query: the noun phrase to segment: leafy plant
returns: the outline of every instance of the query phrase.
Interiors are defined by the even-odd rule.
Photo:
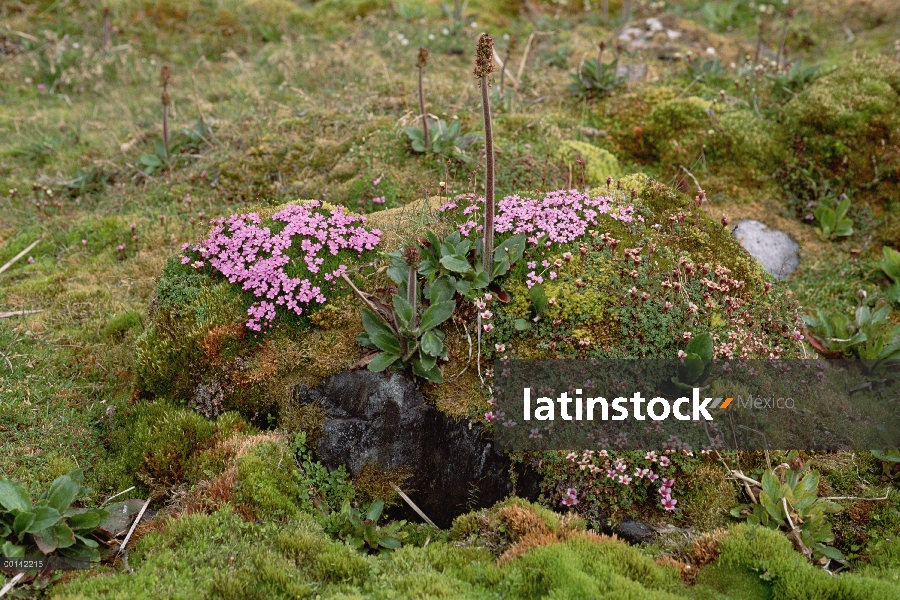
[[[463,237],[459,231],[454,231],[441,241],[431,230],[426,232],[428,243],[421,248],[422,258],[418,272],[429,279],[447,277],[454,288],[460,295],[465,296],[472,291],[486,288],[496,279],[506,274],[510,269],[524,254],[526,241],[525,236],[520,234],[506,238],[493,252],[492,271],[489,275],[483,268],[483,261],[477,260],[483,252],[481,245]],[[393,278],[398,275],[395,264]]]
[[[401,547],[401,540],[405,539],[407,534],[401,530],[406,523],[405,521],[395,521],[386,526],[381,526],[377,524],[384,507],[384,500],[377,499],[363,512],[353,507],[349,501],[345,501],[340,512],[332,522],[329,532],[346,542],[352,548],[370,553],[384,554]]]
[[[885,292],[885,297],[890,301],[896,304],[900,304],[900,252],[885,246],[883,249],[884,260],[879,264],[880,269],[890,278],[893,283]]]
[[[442,119],[437,119],[430,117],[426,117],[429,139],[426,145],[425,134],[422,128],[410,126],[405,129],[405,134],[410,140],[413,151],[420,153],[434,153],[448,158],[470,164],[473,160],[463,151],[480,138],[479,134],[471,133],[462,134],[459,120],[453,120],[449,125]]]
[[[889,448],[883,451],[875,449],[871,450],[873,456],[881,462],[883,477],[889,480],[894,479],[900,475],[900,449],[894,448]]]
[[[678,376],[672,378],[672,382],[681,389],[691,389],[696,382],[700,380],[707,366],[713,358],[714,350],[712,335],[708,332],[691,339],[685,348]]]
[[[110,513],[99,508],[81,509],[71,507],[72,502],[88,493],[89,489],[81,485],[83,478],[82,470],[75,470],[57,478],[36,502],[32,502],[27,490],[17,483],[0,478],[0,537],[4,542],[0,547],[0,555],[7,557],[22,557],[34,555],[37,551],[44,555],[59,555],[75,559],[95,562],[99,560],[98,542],[88,536],[107,521]]]
[[[199,149],[201,144],[211,136],[211,129],[199,118],[193,128],[184,127],[169,140],[168,153],[165,140],[161,138],[156,140],[153,153],[141,155],[140,162],[146,175],[151,175],[159,169],[173,168],[180,162],[188,162],[190,154],[195,154]]]
[[[784,72],[780,71],[766,75],[772,82],[772,89],[773,97],[783,101],[788,100],[808,86],[822,75],[819,71],[821,66],[815,65],[808,66],[804,64],[802,60],[798,60],[790,65],[790,69]]]
[[[850,199],[845,197],[836,207],[831,201],[824,200],[816,207],[813,213],[820,226],[816,228],[817,233],[824,239],[833,239],[837,237],[846,237],[853,234],[853,221],[845,216],[850,206]]]
[[[887,318],[890,313],[890,307],[885,305],[873,311],[865,304],[857,308],[853,320],[844,314],[830,315],[819,309],[815,317],[807,315],[803,317],[811,332],[826,351],[837,353],[849,358],[857,358],[868,362],[871,369],[876,370],[900,359],[900,325],[893,326]]]
[[[826,544],[833,542],[835,538],[824,515],[841,511],[841,507],[830,500],[818,498],[817,489],[820,477],[819,472],[809,471],[803,476],[803,469],[776,468],[765,472],[761,479],[761,489],[756,504],[743,504],[731,510],[732,516],[745,519],[750,525],[758,525],[785,532],[797,549],[816,559],[823,557],[838,559],[844,558],[840,551]]]
[[[603,49],[606,44],[601,43],[600,51],[596,60],[584,60],[577,73],[570,75],[574,82],[569,85],[569,90],[578,95],[583,95],[591,97],[603,97],[612,95],[616,88],[624,84],[626,80],[626,76],[619,76],[617,72],[619,60],[617,56],[611,63],[607,64],[602,63]]]
[[[451,316],[457,305],[453,297],[456,291],[448,277],[435,278],[424,292],[424,296],[429,302],[429,307],[422,309],[420,299],[422,295],[416,271],[419,254],[417,246],[410,246],[407,250],[405,256],[394,253],[390,256],[394,264],[389,270],[389,275],[398,285],[398,292],[392,296],[392,306],[381,312],[363,308],[362,320],[365,331],[356,340],[364,347],[382,351],[369,362],[368,369],[375,372],[382,371],[398,361],[405,365],[411,365],[414,373],[436,383],[441,383],[443,378],[436,359],[447,357],[448,351],[443,342],[446,335],[437,327]],[[404,273],[401,269],[402,278],[398,276],[397,259],[407,267]]]

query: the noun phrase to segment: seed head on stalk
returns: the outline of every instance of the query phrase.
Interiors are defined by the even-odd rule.
[[[477,44],[474,74],[479,80],[481,90],[485,139],[486,172],[485,183],[485,214],[483,246],[483,268],[490,275],[493,269],[494,221],[495,206],[494,195],[494,157],[489,93],[490,75],[494,70],[493,61],[493,41],[489,34],[485,33],[480,36]]]
[[[419,102],[420,112],[422,117],[423,127],[423,139],[426,150],[430,147],[429,138],[429,132],[425,107],[423,83],[423,76],[424,70],[429,60],[429,52],[426,47],[421,47],[418,53],[416,65],[418,69],[418,80]]]

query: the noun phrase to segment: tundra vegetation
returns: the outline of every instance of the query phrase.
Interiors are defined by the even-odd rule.
[[[900,515],[896,488],[900,451],[703,453],[673,446],[634,452],[582,450],[515,456],[543,476],[536,503],[516,498],[460,515],[449,530],[393,517],[403,473],[330,471],[316,460],[313,443],[322,430],[322,411],[293,404],[290,391],[353,367],[404,372],[440,412],[493,427],[490,365],[505,358],[848,357],[882,362],[900,353],[900,19],[893,0],[499,1],[263,0],[21,0],[0,6],[0,556],[58,555],[92,562],[90,571],[0,573],[11,597],[98,598],[186,597],[381,597],[900,598]],[[783,282],[774,280],[735,242],[731,228],[741,218],[756,218],[790,233],[801,244],[801,267]],[[625,518],[650,522],[661,531],[651,541],[632,547],[608,532]]]

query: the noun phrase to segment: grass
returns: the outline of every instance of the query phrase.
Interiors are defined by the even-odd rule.
[[[365,212],[405,206],[409,224],[428,220],[414,208],[422,197],[435,196],[443,180],[452,194],[482,188],[481,145],[469,150],[473,167],[410,152],[402,130],[417,123],[415,52],[428,46],[432,58],[425,73],[429,110],[443,120],[460,119],[463,131],[480,131],[480,97],[471,69],[476,35],[489,29],[503,56],[508,33],[521,39],[511,64],[517,70],[524,41],[532,31],[554,31],[533,45],[522,78],[507,104],[494,98],[498,193],[602,184],[604,170],[646,172],[676,186],[688,167],[714,199],[706,208],[713,218],[771,213],[791,222],[810,257],[787,284],[804,307],[850,312],[862,288],[874,299],[885,285],[874,267],[884,245],[896,244],[896,178],[884,167],[879,187],[853,182],[857,233],[847,241],[820,242],[796,216],[794,191],[783,189],[765,150],[740,155],[734,148],[776,140],[781,158],[790,157],[785,141],[775,137],[783,115],[776,106],[751,128],[752,102],[734,100],[721,120],[706,121],[705,108],[720,109],[720,82],[733,98],[743,98],[738,77],[692,82],[683,64],[630,55],[626,61],[649,63],[647,82],[633,82],[607,101],[586,103],[564,92],[582,56],[595,57],[597,40],[611,38],[616,22],[604,26],[597,15],[550,1],[532,3],[535,12],[521,11],[518,2],[470,2],[461,24],[443,13],[439,2],[232,0],[177,3],[161,0],[120,0],[110,3],[112,47],[102,50],[102,5],[78,0],[29,0],[0,7],[0,265],[43,235],[36,249],[0,276],[0,311],[43,309],[41,313],[0,319],[0,476],[18,480],[34,492],[71,468],[82,467],[98,501],[133,484],[171,494],[207,477],[202,470],[223,468],[210,456],[178,484],[150,484],[142,449],[124,451],[128,435],[150,419],[133,406],[135,342],[148,324],[147,312],[166,262],[185,243],[200,238],[210,218],[302,198],[316,198]],[[580,562],[574,568],[561,550],[548,550],[503,573],[483,556],[442,547],[405,550],[396,561],[365,559],[382,574],[365,580],[357,563],[332,548],[348,570],[283,578],[240,571],[222,576],[210,570],[179,571],[183,589],[234,597],[235,583],[250,577],[254,593],[300,595],[304,593],[478,595],[502,579],[512,597],[563,584],[530,580],[530,568],[572,574],[570,594],[599,594],[586,579],[608,575],[587,565],[593,550],[570,549]],[[162,587],[189,540],[197,540],[213,565],[227,566],[229,553],[252,547],[254,560],[292,566],[299,555],[265,546],[265,535],[296,536],[296,529],[273,524],[289,501],[279,496],[259,510],[269,524],[256,529],[229,512],[210,514],[146,537],[139,553],[138,579],[117,575],[80,580],[58,594],[138,596],[143,585]],[[788,35],[789,57],[840,68],[851,54],[897,57],[900,22],[890,0],[803,2]],[[724,64],[753,51],[757,28],[745,10],[728,22],[706,9],[736,2],[687,0],[667,8],[666,26],[689,32],[676,49],[701,54],[712,45]],[[174,134],[204,119],[212,133],[185,150],[177,167],[146,174],[142,156],[152,154],[161,135],[158,79],[163,62],[172,64],[170,128]],[[719,565],[703,582],[709,595],[732,593],[748,582],[778,596],[755,563],[743,571]],[[848,525],[873,557],[892,555],[880,545],[897,530],[897,512],[892,503],[862,532]],[[841,493],[861,493],[857,477],[845,465],[824,465]],[[334,369],[324,350],[335,338],[326,332],[304,349],[306,359]],[[467,412],[469,390],[461,383],[438,400],[459,414]],[[600,155],[586,182],[574,154],[585,143]],[[885,166],[896,160],[897,136],[886,129],[884,150],[873,149]],[[879,467],[869,461],[858,476],[876,489]],[[894,559],[869,567],[873,573],[895,573]],[[634,7],[640,17],[658,16],[659,10]],[[606,137],[588,137],[584,127],[606,130]],[[777,46],[775,20],[768,46]],[[376,206],[370,199],[385,194],[387,202]]]

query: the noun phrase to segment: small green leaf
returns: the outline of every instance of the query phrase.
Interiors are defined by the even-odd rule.
[[[59,511],[48,506],[36,506],[31,510],[35,515],[35,520],[27,530],[30,533],[36,533],[52,526],[62,520],[62,516]]]
[[[68,518],[68,525],[74,530],[92,530],[99,526],[109,517],[109,513],[101,509],[90,509],[83,512],[73,515]]]
[[[841,552],[835,548],[820,543],[813,544],[813,549],[828,558],[836,560],[844,560],[845,556]]]
[[[471,265],[467,259],[463,256],[453,255],[446,255],[441,258],[441,264],[447,269],[452,272],[464,274],[471,272],[473,270]]]
[[[393,537],[384,537],[379,540],[379,545],[385,548],[390,549],[397,549],[401,547],[401,543]]]
[[[7,511],[27,511],[31,509],[32,505],[29,494],[21,485],[5,479],[0,479],[0,503]]]
[[[377,521],[379,518],[384,507],[384,501],[380,499],[376,499],[370,506],[367,512],[367,519],[371,521]]]
[[[7,540],[0,548],[0,555],[9,558],[25,557],[25,546],[13,544],[11,541]]]
[[[529,296],[535,309],[536,314],[543,314],[546,310],[549,304],[543,285],[538,284],[533,286],[529,291]]]
[[[523,331],[527,330],[531,328],[531,322],[523,318],[515,320],[514,325],[515,329],[519,331]]]
[[[456,290],[459,294],[464,296],[472,290],[472,283],[464,279],[461,279],[456,282]]]
[[[435,279],[429,286],[429,301],[434,304],[435,304],[451,300],[456,292],[455,286],[449,277],[443,276]]]
[[[816,471],[810,471],[801,481],[804,487],[807,492],[811,492],[817,490],[820,478],[820,474]]]
[[[427,371],[424,370],[420,362],[417,360],[412,363],[414,373],[419,376],[424,378],[434,383],[443,383],[443,376],[438,366],[436,365],[431,369]]]
[[[766,471],[763,475],[761,482],[763,491],[770,498],[774,500],[778,498],[781,485],[780,481],[777,478],[771,471]]]
[[[49,507],[56,509],[60,513],[64,512],[75,498],[81,486],[67,474],[59,477],[53,481],[49,489],[47,498]]]
[[[413,309],[407,300],[398,294],[395,294],[392,299],[394,311],[400,320],[401,321],[401,325],[406,326],[412,321],[413,315]]]
[[[424,133],[420,128],[416,127],[408,127],[403,131],[410,140],[415,141],[424,142]]]
[[[380,372],[386,369],[401,357],[397,354],[383,352],[375,356],[368,364],[368,369],[373,372]]]
[[[36,516],[33,512],[27,511],[23,511],[16,516],[13,522],[13,530],[17,536],[21,539],[23,534],[31,527],[35,520]]]
[[[393,354],[400,354],[400,345],[399,341],[392,331],[375,313],[368,309],[362,309],[362,322],[371,342],[383,351]]]
[[[421,351],[417,360],[416,361],[420,364],[418,365],[422,372],[426,373],[435,367],[437,358],[433,356],[428,355]]]
[[[686,347],[685,352],[689,354],[694,353],[703,361],[704,365],[712,360],[714,350],[712,337],[710,333],[707,332],[690,340]]]
[[[441,302],[433,304],[423,313],[420,328],[421,331],[427,331],[437,326],[449,318],[455,309],[456,305],[455,299],[450,301]]]
[[[438,357],[443,355],[445,351],[444,345],[441,339],[435,334],[435,330],[429,330],[423,335],[421,342],[421,348],[424,353],[433,357]]]
[[[472,285],[473,289],[482,289],[486,287],[491,284],[491,279],[485,271],[479,270],[472,281]]]

